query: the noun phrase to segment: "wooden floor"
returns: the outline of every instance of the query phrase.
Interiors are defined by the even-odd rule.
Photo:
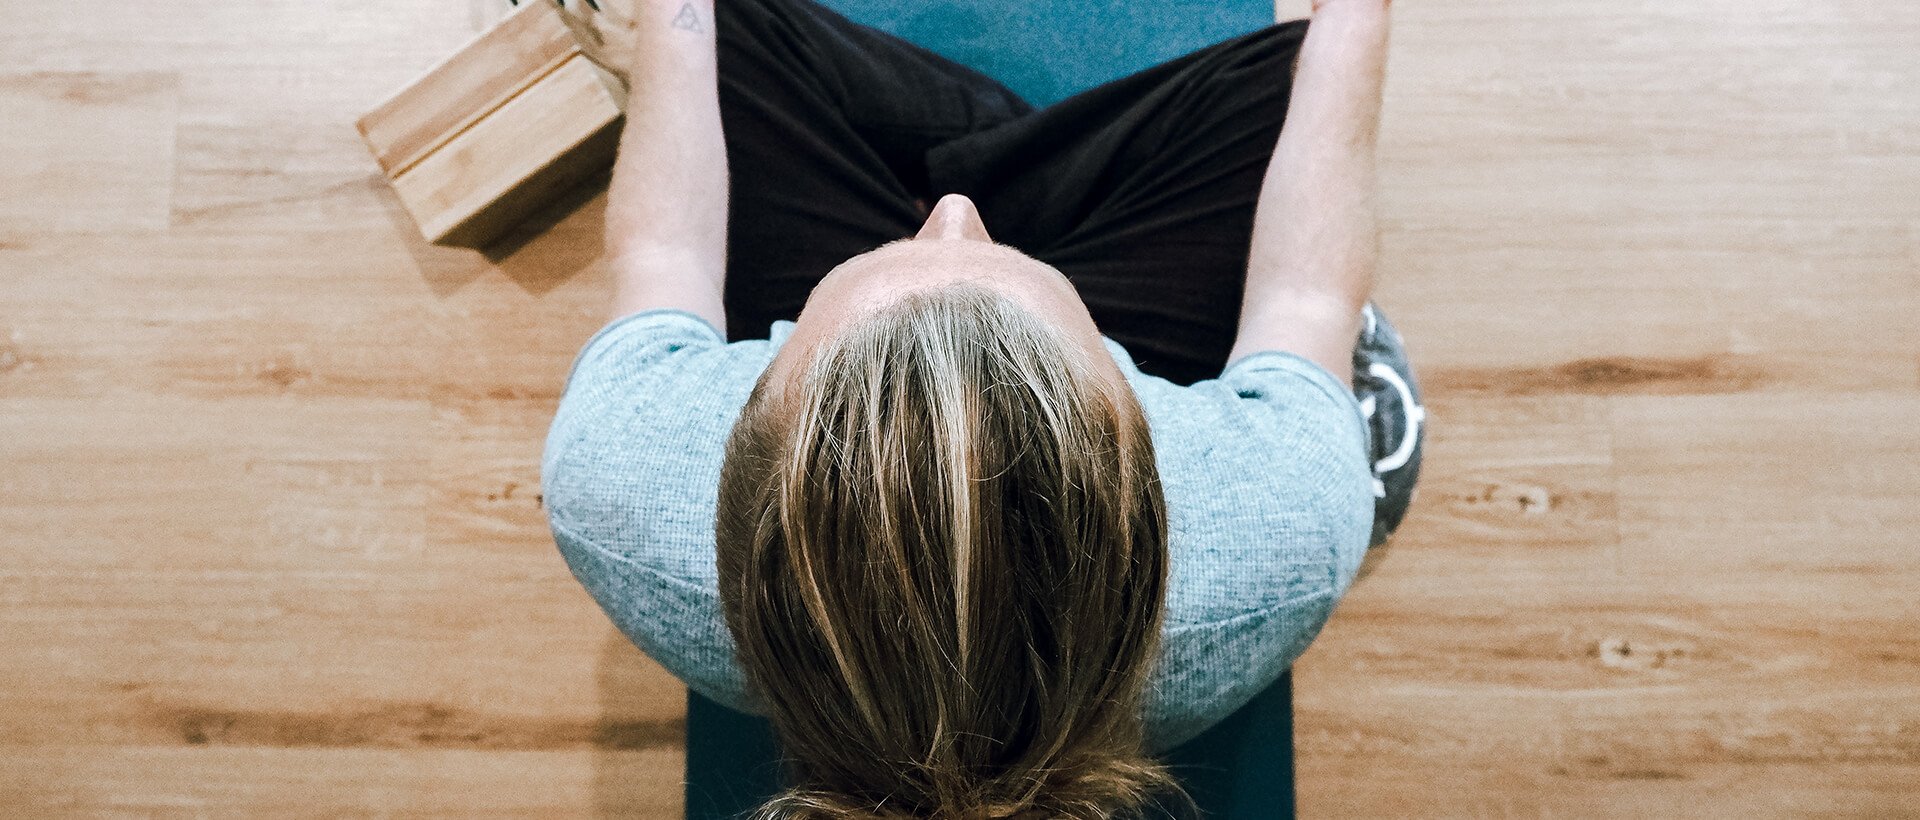
[[[1308,816],[1882,816],[1920,813],[1920,195],[1920,5],[1906,0],[1402,0],[1383,142],[1386,267],[1379,300],[1407,335],[1434,414],[1428,466],[1410,523],[1297,667],[1300,806]],[[683,688],[616,635],[555,554],[537,490],[541,441],[572,355],[603,320],[609,279],[596,261],[602,198],[586,189],[491,256],[422,246],[357,139],[352,119],[499,14],[483,0],[13,4],[0,31],[0,813],[11,815],[508,814],[674,816],[680,807]]]

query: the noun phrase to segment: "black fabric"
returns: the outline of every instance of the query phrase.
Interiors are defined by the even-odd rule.
[[[1305,30],[1304,21],[1273,26],[1108,84],[1037,112],[999,83],[910,43],[856,24],[808,0],[751,0],[719,4],[720,93],[732,181],[728,296],[729,338],[765,338],[772,320],[796,318],[813,284],[845,259],[917,231],[928,204],[949,191],[972,197],[994,237],[1058,268],[1075,284],[1101,331],[1128,347],[1143,371],[1184,385],[1219,374],[1235,336],[1256,199],[1285,113],[1292,63]]]

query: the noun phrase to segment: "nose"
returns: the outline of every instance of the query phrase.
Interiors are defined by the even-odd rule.
[[[926,222],[915,238],[920,239],[967,239],[979,241],[992,241],[973,202],[965,195],[949,194],[942,197],[930,213]]]

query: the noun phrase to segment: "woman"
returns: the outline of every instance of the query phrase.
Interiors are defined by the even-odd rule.
[[[762,817],[1104,817],[1138,811],[1178,785],[1150,755],[1194,736],[1272,683],[1316,635],[1368,551],[1400,521],[1417,472],[1419,407],[1394,333],[1368,305],[1374,269],[1373,158],[1387,27],[1387,0],[1320,0],[1313,24],[1274,25],[1036,111],[992,80],[802,0],[638,0],[631,20],[573,10],[593,54],[628,86],[628,118],[609,198],[607,239],[616,285],[611,319],[577,357],[547,442],[542,478],[555,539],[581,582],[635,644],[706,697],[773,721],[794,786],[763,808]]]

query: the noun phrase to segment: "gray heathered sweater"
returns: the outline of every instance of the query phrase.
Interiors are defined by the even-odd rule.
[[[1162,655],[1151,682],[1146,715],[1149,749],[1158,753],[1189,739],[1242,706],[1272,682],[1306,649],[1356,575],[1367,547],[1374,507],[1364,418],[1352,392],[1321,367],[1288,352],[1262,352],[1238,360],[1217,378],[1184,387],[1140,372],[1123,346],[1109,338],[1104,341],[1134,389],[1149,421],[1169,517],[1170,576]],[[714,554],[714,516],[723,445],[753,384],[793,326],[777,321],[769,339],[728,342],[704,320],[685,311],[662,309],[632,314],[607,324],[585,344],[574,363],[546,441],[541,478],[553,535],[575,575],[625,636],[694,690],[741,712],[765,714],[750,693],[721,613]]]

